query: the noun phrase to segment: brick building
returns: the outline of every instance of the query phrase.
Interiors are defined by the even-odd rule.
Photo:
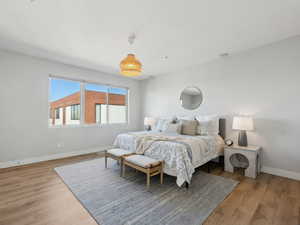
[[[107,113],[109,113],[109,122],[113,123],[118,122],[126,121],[126,95],[114,94],[109,93],[107,98],[107,93],[103,92],[94,91],[90,91],[86,90],[84,98],[85,98],[85,124],[103,123],[107,123]],[[50,119],[49,124],[52,125],[80,124],[80,91],[70,95],[52,102],[50,104]],[[107,104],[109,104],[109,108],[107,111]]]

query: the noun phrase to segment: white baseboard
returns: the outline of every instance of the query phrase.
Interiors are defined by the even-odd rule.
[[[53,154],[52,155],[36,157],[18,160],[16,160],[5,162],[0,162],[0,169],[3,168],[7,168],[17,166],[30,164],[40,162],[51,160],[64,158],[81,155],[99,152],[103,151],[106,149],[111,148],[111,146],[106,146],[104,147],[103,147],[88,149],[80,151],[76,151],[63,153]],[[300,173],[295,172],[276,168],[268,167],[263,166],[265,167],[262,167],[261,171],[266,173],[278,176],[286,177],[291,179],[300,180]]]
[[[9,161],[5,162],[0,162],[0,169],[3,168],[5,168],[17,166],[30,164],[40,162],[57,159],[64,158],[81,155],[99,152],[103,151],[108,148],[110,148],[110,146],[105,146],[107,147],[101,147],[89,149],[81,150],[82,151],[77,151],[62,153],[55,154],[44,156],[42,156],[30,158],[18,160]]]
[[[269,167],[262,167],[262,172],[263,172],[274,175],[284,177],[290,178],[291,179],[300,180],[300,173],[295,172],[281,169]]]

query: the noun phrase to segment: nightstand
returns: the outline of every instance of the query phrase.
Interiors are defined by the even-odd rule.
[[[245,147],[241,146],[234,145],[236,146],[225,147],[225,155],[224,159],[225,163],[225,171],[232,172],[234,172],[234,167],[236,167],[245,168],[245,176],[249,177],[254,178],[260,173],[261,167],[261,147],[259,146],[249,146]]]

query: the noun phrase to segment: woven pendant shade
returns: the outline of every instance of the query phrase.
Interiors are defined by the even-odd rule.
[[[136,59],[134,54],[128,54],[126,58],[121,61],[120,66],[121,74],[125,76],[139,76],[141,73],[142,68],[142,64]]]

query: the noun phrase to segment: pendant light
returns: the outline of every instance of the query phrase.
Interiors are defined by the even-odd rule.
[[[135,56],[134,54],[130,53],[129,53],[126,58],[123,59],[120,63],[120,73],[125,76],[129,76],[131,77],[140,75],[142,70],[142,65]],[[129,36],[128,41],[131,46],[133,44],[136,37],[135,34],[133,34]]]

